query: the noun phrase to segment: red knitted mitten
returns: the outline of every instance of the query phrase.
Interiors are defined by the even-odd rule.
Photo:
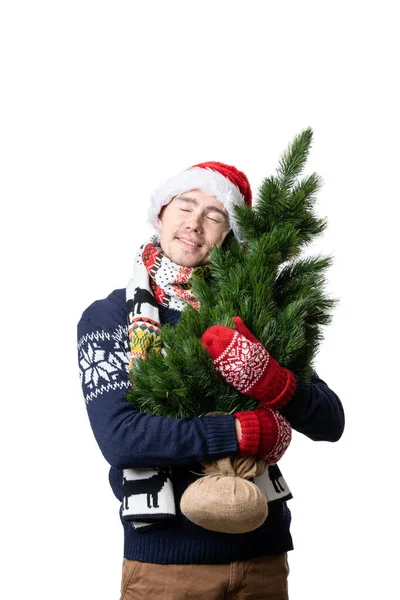
[[[296,386],[296,379],[293,373],[280,365],[268,352],[252,333],[247,328],[240,317],[233,317],[237,330],[223,326],[213,326],[207,329],[201,339],[203,344],[210,355],[219,374],[233,387],[240,392],[257,400],[262,404],[276,409],[287,403],[294,394]]]
[[[292,430],[290,425],[286,419],[277,411],[265,407],[261,407],[251,411],[238,412],[233,415],[240,421],[242,433],[242,437],[239,443],[239,455],[256,455],[267,460],[269,464],[274,464],[278,462],[285,452],[291,442],[292,434]]]

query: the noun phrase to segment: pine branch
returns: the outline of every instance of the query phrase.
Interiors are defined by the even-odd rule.
[[[295,262],[284,265],[277,277],[275,285],[276,291],[276,301],[278,305],[283,306],[291,301],[301,293],[306,296],[310,294],[313,289],[325,286],[325,273],[331,265],[333,261],[333,256],[318,256],[314,257],[308,257],[299,259]]]
[[[313,134],[311,128],[308,128],[294,138],[287,151],[284,152],[279,162],[279,166],[277,170],[279,180],[282,186],[288,191],[293,185],[295,180],[302,172],[308,156],[312,140]]]

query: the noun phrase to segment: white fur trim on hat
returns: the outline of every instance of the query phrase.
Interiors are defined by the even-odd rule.
[[[232,183],[229,179],[213,169],[200,167],[193,167],[182,172],[168,180],[163,184],[152,194],[150,207],[148,213],[148,219],[150,224],[158,231],[158,216],[162,207],[166,205],[176,196],[185,192],[197,189],[210,196],[215,196],[218,201],[222,203],[228,214],[230,225],[236,238],[240,240],[240,230],[234,218],[233,206],[244,204],[244,198],[237,186]]]

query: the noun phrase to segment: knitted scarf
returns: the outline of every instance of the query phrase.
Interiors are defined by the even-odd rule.
[[[198,310],[199,302],[191,293],[191,283],[195,275],[207,279],[210,275],[210,268],[208,264],[190,268],[178,265],[166,257],[159,246],[159,237],[154,235],[140,247],[135,258],[133,278],[129,281],[126,290],[130,352],[130,369],[138,359],[145,359],[150,353],[163,354],[163,350],[160,337],[160,325],[159,305],[181,311],[189,304]],[[123,500],[122,515],[124,519],[131,522],[135,528],[153,528],[158,526],[162,520],[173,518],[176,513],[172,483],[168,469],[123,469]],[[293,497],[278,467],[274,465],[269,467],[261,477],[255,478],[255,482],[269,502],[276,500],[286,500]],[[134,503],[131,496],[135,496]]]

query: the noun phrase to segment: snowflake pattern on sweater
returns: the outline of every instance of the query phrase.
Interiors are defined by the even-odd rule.
[[[115,389],[128,389],[131,384],[126,378],[129,368],[129,357],[128,328],[120,326],[110,333],[103,330],[83,335],[78,342],[78,357],[81,383],[83,388],[86,403],[106,392]],[[105,350],[103,343],[106,339],[110,344],[110,350]],[[125,375],[121,379],[121,372]]]

